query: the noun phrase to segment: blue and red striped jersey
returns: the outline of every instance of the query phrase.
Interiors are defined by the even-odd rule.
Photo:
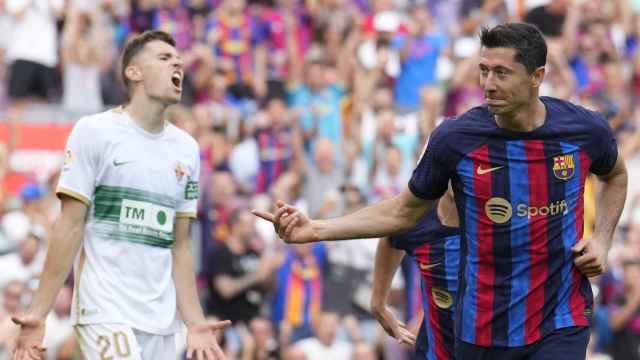
[[[449,178],[452,182],[461,225],[461,279],[458,311],[456,318],[456,334],[460,340],[480,346],[521,346],[533,343],[556,329],[573,326],[588,326],[593,302],[590,283],[574,266],[571,248],[583,235],[583,199],[585,178],[589,172],[601,175],[609,173],[617,161],[617,144],[611,129],[603,116],[568,102],[548,97],[541,97],[547,112],[544,124],[531,132],[516,132],[498,127],[491,112],[485,106],[472,109],[455,120],[446,121],[432,135],[426,151],[414,172],[408,188],[417,196],[427,199],[439,198],[446,191]]]
[[[417,263],[421,276],[420,286],[421,290],[424,319],[421,325],[416,344],[416,353],[424,356],[424,360],[448,360],[454,358],[454,318],[457,296],[460,243],[459,229],[442,225],[437,217],[437,206],[422,218],[415,228],[408,232],[391,237],[390,241],[393,247],[403,250]]]
[[[256,178],[255,193],[261,194],[267,192],[282,174],[289,170],[292,163],[293,157],[292,131],[289,127],[279,128],[270,127],[266,128],[257,129],[254,134],[258,148],[259,154],[259,166]]]

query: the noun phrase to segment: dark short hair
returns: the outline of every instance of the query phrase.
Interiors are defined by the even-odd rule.
[[[513,48],[516,52],[514,60],[524,65],[530,75],[539,67],[546,66],[547,46],[542,34],[536,26],[531,24],[514,22],[501,24],[489,29],[485,27],[481,30],[480,39],[482,47],[491,48],[496,48],[500,47],[509,48]]]
[[[165,32],[161,31],[146,31],[131,39],[127,42],[124,48],[121,61],[121,79],[126,90],[129,91],[129,81],[125,75],[125,71],[133,59],[144,47],[148,43],[154,41],[162,41],[174,47],[176,46],[176,43],[172,36]]]

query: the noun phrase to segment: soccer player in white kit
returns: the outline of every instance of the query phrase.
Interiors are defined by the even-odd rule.
[[[21,327],[13,355],[13,360],[40,359],[44,351],[42,347],[45,319],[73,264],[75,277],[72,313],[77,338],[86,360],[176,360],[174,335],[178,326],[176,310],[187,327],[187,356],[200,360],[219,360],[225,357],[216,341],[214,332],[229,325],[229,321],[207,322],[198,299],[188,234],[190,218],[195,217],[198,194],[199,160],[198,144],[190,135],[164,120],[163,114],[168,106],[180,101],[182,89],[183,65],[171,36],[163,32],[155,31],[142,33],[127,44],[122,56],[122,76],[131,100],[125,106],[80,119],[70,134],[57,190],[62,206],[60,216],[53,229],[46,261],[39,286],[27,314],[13,319]]]

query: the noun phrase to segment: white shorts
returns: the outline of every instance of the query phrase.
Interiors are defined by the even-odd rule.
[[[130,326],[121,324],[92,324],[90,325],[75,325],[75,332],[83,354],[86,360],[176,360],[176,352],[175,335],[159,335],[142,332],[131,328]]]

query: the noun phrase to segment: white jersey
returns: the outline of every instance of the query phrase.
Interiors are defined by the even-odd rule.
[[[80,119],[71,132],[65,153],[65,161],[56,193],[74,197],[90,206],[81,249],[74,266],[76,276],[72,314],[74,324],[122,323],[145,332],[162,335],[176,331],[176,293],[172,275],[172,253],[174,222],[177,217],[195,217],[198,193],[199,155],[197,143],[187,133],[168,123],[160,134],[151,134],[142,129],[121,109],[115,109]]]

